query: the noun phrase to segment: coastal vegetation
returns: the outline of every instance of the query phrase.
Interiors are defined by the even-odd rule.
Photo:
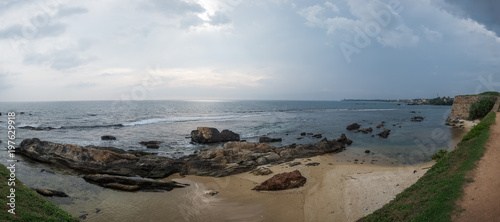
[[[449,105],[449,106],[453,105],[453,103],[454,99],[449,97],[437,97],[433,99],[430,99],[428,102],[428,104],[433,105]]]
[[[443,156],[428,172],[413,185],[408,188],[398,195],[389,203],[385,205],[380,209],[365,217],[358,221],[450,221],[453,212],[460,212],[455,203],[459,197],[463,195],[463,185],[468,182],[472,182],[472,178],[468,178],[467,173],[475,168],[476,164],[484,154],[485,150],[485,145],[489,137],[489,128],[495,121],[496,113],[491,111],[465,136],[456,149]]]
[[[0,221],[73,221],[79,221],[75,218],[68,213],[64,211],[48,200],[45,199],[33,190],[27,187],[18,180],[15,180],[15,186],[12,187],[8,186],[8,181],[10,172],[4,165],[0,164],[0,196],[5,198],[11,194],[10,189],[15,188],[15,214],[12,214],[7,211],[11,209],[6,203],[2,204],[0,216]]]
[[[481,118],[485,117],[488,113],[493,107],[495,103],[495,102],[492,98],[488,97],[483,97],[485,98],[482,98],[476,102],[472,103],[471,106],[469,110],[469,120],[481,119]]]

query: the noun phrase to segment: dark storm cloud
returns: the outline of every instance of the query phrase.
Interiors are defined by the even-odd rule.
[[[496,33],[497,36],[500,36],[500,1],[496,0],[473,0],[475,1],[467,0],[445,0],[446,2],[455,7],[450,8],[450,11],[456,15],[472,19],[484,25],[488,29]]]

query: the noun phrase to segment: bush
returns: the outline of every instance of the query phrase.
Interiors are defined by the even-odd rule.
[[[438,161],[445,156],[448,152],[447,150],[439,150],[439,152],[435,154],[431,157],[432,159]]]
[[[469,120],[481,119],[487,115],[491,110],[496,102],[491,98],[489,97],[485,97],[476,102],[471,105],[469,112]]]

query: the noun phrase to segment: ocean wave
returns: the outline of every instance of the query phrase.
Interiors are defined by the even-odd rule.
[[[398,110],[396,109],[352,109],[352,111],[361,111],[359,112],[368,111],[387,111]]]
[[[135,121],[128,123],[121,124],[121,125],[126,127],[139,125],[143,125],[154,124],[162,122],[168,122],[172,123],[177,122],[189,122],[194,121],[215,120],[232,119],[247,118],[261,116],[270,115],[268,114],[256,114],[252,115],[234,115],[218,116],[214,116],[192,117],[178,117],[158,118],[154,118]]]

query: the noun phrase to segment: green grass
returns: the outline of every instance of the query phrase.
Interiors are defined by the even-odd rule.
[[[451,221],[451,217],[454,212],[460,212],[455,203],[463,194],[463,184],[474,181],[470,178],[467,178],[467,173],[475,168],[477,162],[484,154],[485,150],[484,146],[489,137],[489,126],[495,122],[496,112],[490,112],[482,121],[469,132],[459,144],[458,148],[450,152],[441,159],[421,178],[414,184],[398,195],[392,201],[373,213],[359,220],[360,221]]]
[[[486,96],[500,96],[500,92],[492,91],[486,91],[488,92],[484,92],[477,95]]]
[[[9,186],[8,181],[10,173],[4,165],[0,164],[0,200],[2,201],[0,209],[0,221],[38,221],[79,221],[68,213],[62,210],[50,201],[45,199],[34,191],[26,186],[16,179],[15,186]],[[7,198],[10,194],[10,188],[15,188],[15,215],[8,212],[10,208],[7,204]]]

